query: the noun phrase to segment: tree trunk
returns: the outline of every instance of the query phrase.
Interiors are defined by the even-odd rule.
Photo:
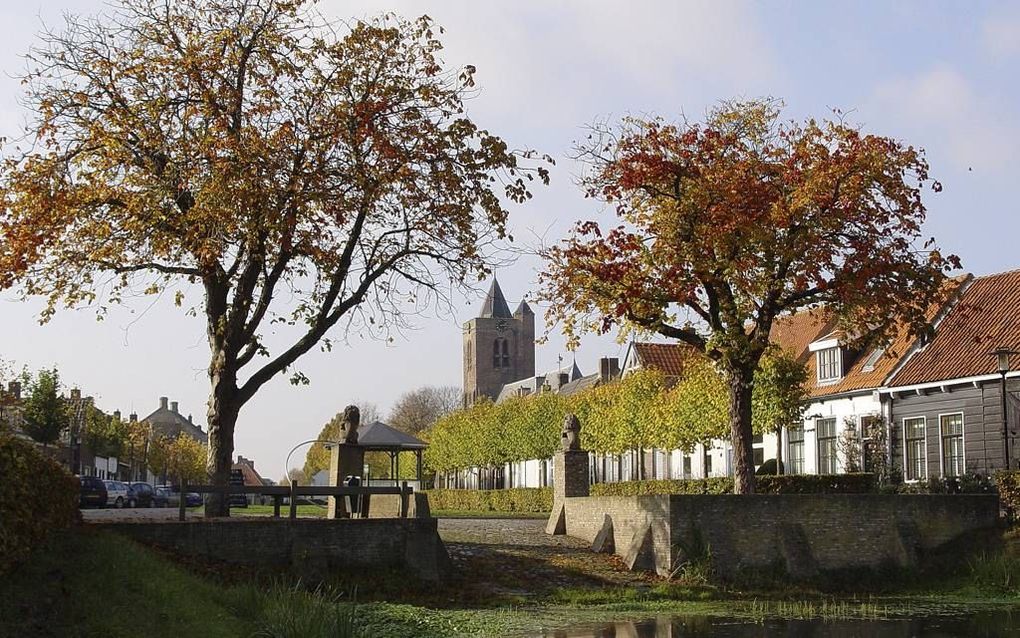
[[[783,451],[782,438],[783,426],[777,426],[776,431],[777,438],[776,461],[776,475],[780,475],[784,474],[783,459]]]
[[[751,494],[755,492],[752,440],[752,403],[753,371],[744,370],[730,370],[728,381],[730,400],[731,443],[733,451],[734,494]]]
[[[207,470],[212,486],[225,487],[229,485],[232,463],[232,454],[234,447],[234,432],[239,410],[236,374],[225,367],[225,354],[221,351],[213,355],[209,371],[211,387],[208,409],[208,445]],[[224,498],[219,494],[211,494],[206,497],[205,517],[229,517],[229,498]]]

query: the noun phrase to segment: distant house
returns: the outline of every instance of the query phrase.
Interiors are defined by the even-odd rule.
[[[198,425],[194,423],[190,414],[186,417],[179,412],[177,400],[170,402],[166,396],[159,398],[159,408],[147,416],[143,420],[149,423],[153,430],[153,434],[174,438],[180,434],[184,434],[204,444],[207,440],[207,433]]]
[[[238,454],[236,462],[232,463],[232,470],[240,470],[242,474],[245,486],[254,487],[260,487],[273,484],[264,478],[255,470],[254,461]],[[266,499],[260,495],[250,494],[246,497],[250,504],[263,503]]]

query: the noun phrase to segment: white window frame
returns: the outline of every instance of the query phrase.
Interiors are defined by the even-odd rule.
[[[837,346],[821,349],[816,352],[816,375],[818,383],[831,383],[836,382],[843,378],[843,373],[842,348]],[[835,360],[834,364],[836,369],[836,376],[828,377],[822,377],[822,370],[823,368],[821,360],[823,353],[833,352],[835,356]]]
[[[835,416],[827,416],[825,417],[820,417],[814,420],[815,442],[815,470],[816,475],[831,474],[839,474],[841,469],[838,451],[839,427],[839,419]],[[821,453],[820,446],[823,439],[827,441],[832,440],[832,456],[835,460],[835,467],[833,472],[823,472],[821,466]],[[819,422],[829,420],[833,421],[833,436],[829,437],[820,437]]]
[[[785,428],[786,438],[786,461],[789,466],[789,474],[805,474],[807,469],[806,458],[806,441],[807,423],[802,423],[799,428]],[[790,432],[795,430],[799,431],[801,438],[795,442],[800,444],[800,457],[799,459],[801,464],[800,471],[794,471],[793,466],[793,457],[791,449],[794,442],[790,437]]]
[[[956,478],[963,475],[966,471],[966,420],[964,412],[962,410],[946,413],[941,413],[937,414],[939,430],[939,452],[940,474],[941,478],[947,478],[944,465],[945,460],[943,446],[944,448],[944,438],[942,418],[949,416],[960,416],[961,422],[961,434],[960,434],[962,449],[961,461],[962,465],[961,472]]]
[[[903,417],[901,420],[901,430],[903,453],[903,478],[905,483],[916,483],[923,480],[927,480],[930,473],[927,460],[927,416],[914,416],[912,417]],[[905,423],[908,420],[916,420],[920,419],[922,423],[923,438],[924,466],[924,476],[912,479],[907,479],[907,469],[908,465],[906,428]]]

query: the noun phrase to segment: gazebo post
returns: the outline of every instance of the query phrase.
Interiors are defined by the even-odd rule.
[[[422,453],[421,449],[415,450],[416,458],[416,477],[419,485],[419,489],[421,489],[421,484],[423,477]]]
[[[398,450],[394,455],[395,462],[394,479],[399,484],[400,477],[399,474],[399,457],[400,451]]]

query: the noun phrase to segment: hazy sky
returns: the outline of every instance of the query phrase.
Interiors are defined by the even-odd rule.
[[[516,146],[537,148],[558,158],[551,187],[539,190],[529,205],[512,208],[511,225],[519,244],[556,240],[576,218],[608,218],[580,196],[573,179],[577,169],[566,157],[586,122],[630,113],[699,116],[718,99],[772,95],[786,99],[789,117],[822,116],[839,107],[869,131],[898,137],[927,149],[933,173],[946,189],[927,198],[930,214],[926,231],[963,258],[965,269],[978,275],[1019,267],[1016,181],[1020,147],[1020,86],[1016,83],[1020,54],[1020,4],[946,2],[806,2],[728,3],[552,1],[482,2],[346,2],[322,0],[320,10],[335,17],[359,17],[390,9],[409,17],[427,13],[445,28],[445,60],[451,68],[475,64],[480,95],[469,104],[472,117]],[[38,326],[39,303],[21,303],[8,294],[0,297],[0,358],[35,368],[58,364],[65,379],[97,397],[100,407],[147,415],[165,394],[204,424],[207,350],[202,321],[184,316],[163,299],[116,310],[101,324],[89,311],[64,312],[46,326]],[[389,344],[355,337],[331,353],[310,352],[297,366],[313,380],[309,387],[293,387],[282,377],[268,384],[242,411],[236,434],[236,452],[254,459],[264,476],[282,477],[284,455],[296,442],[314,437],[323,423],[353,399],[375,402],[385,414],[402,392],[427,384],[461,385],[461,324],[481,305],[473,298],[457,300],[456,317],[421,318],[418,330]],[[0,27],[0,136],[16,135],[23,117],[16,101],[21,87],[9,76],[23,69],[22,58],[42,24],[58,25],[64,12],[91,14],[104,10],[100,0],[7,0]],[[534,286],[540,262],[525,257],[498,275],[511,306]],[[591,373],[599,356],[623,353],[611,338],[588,338],[576,356],[582,371]],[[555,369],[563,342],[555,335],[538,352],[538,370]]]

